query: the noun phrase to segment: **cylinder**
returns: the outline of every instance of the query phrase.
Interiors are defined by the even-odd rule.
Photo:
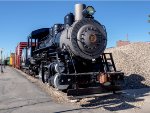
[[[85,10],[86,5],[84,4],[76,4],[75,7],[75,21],[78,21],[82,19],[83,17],[82,12],[84,8]]]

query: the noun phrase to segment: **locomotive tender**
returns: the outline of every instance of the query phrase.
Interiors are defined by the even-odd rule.
[[[83,95],[99,93],[107,91],[115,91],[119,89],[118,85],[119,81],[123,80],[123,72],[117,72],[115,67],[111,53],[104,53],[107,43],[107,33],[105,27],[96,20],[94,18],[95,9],[91,6],[87,6],[83,4],[75,4],[75,14],[71,13],[67,14],[64,18],[64,24],[54,24],[54,26],[50,28],[44,28],[33,31],[31,33],[28,37],[28,46],[23,50],[22,55],[22,69],[28,70],[30,74],[38,75],[44,83],[47,82],[52,86],[59,90],[66,90],[68,95]]]

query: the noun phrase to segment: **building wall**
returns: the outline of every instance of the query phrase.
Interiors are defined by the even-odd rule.
[[[120,40],[118,41],[117,42],[117,47],[124,46],[130,44],[130,41],[124,41]]]

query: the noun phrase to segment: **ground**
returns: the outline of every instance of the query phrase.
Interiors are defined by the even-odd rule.
[[[112,94],[106,95],[92,99],[84,99],[77,103],[69,103],[65,102],[65,103],[55,101],[55,99],[51,96],[46,93],[48,92],[43,91],[39,86],[34,83],[30,81],[21,73],[15,69],[14,69],[10,67],[6,67],[4,70],[4,73],[0,73],[0,113],[110,113],[114,112],[119,113],[129,113],[133,112],[140,113],[150,113],[149,104],[150,106],[150,88],[137,89],[131,90],[127,90],[123,91],[126,93],[120,95],[116,95]]]

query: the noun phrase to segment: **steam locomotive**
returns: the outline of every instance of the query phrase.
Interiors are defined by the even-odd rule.
[[[48,83],[52,86],[59,90],[66,90],[68,95],[82,95],[99,93],[107,91],[115,91],[120,89],[119,84],[123,79],[123,73],[116,70],[111,53],[104,53],[107,43],[107,33],[104,25],[101,24],[96,20],[94,18],[95,9],[91,6],[87,6],[84,4],[75,4],[75,14],[71,13],[67,14],[64,18],[64,24],[54,24],[54,26],[50,28],[42,28],[31,32],[31,33],[28,37],[28,42],[27,47],[23,50],[21,59],[22,69],[24,70],[28,70],[30,74],[34,75],[38,75],[39,79],[40,77],[44,83]]]

